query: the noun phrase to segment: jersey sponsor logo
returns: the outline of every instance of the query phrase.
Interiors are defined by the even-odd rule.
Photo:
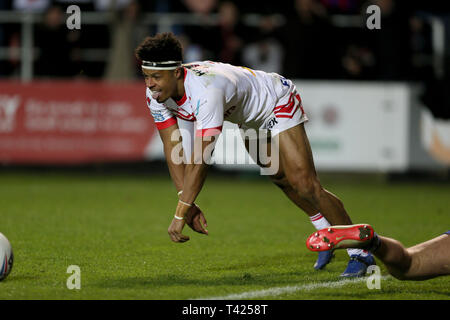
[[[209,73],[208,66],[197,64],[193,64],[189,65],[185,65],[185,67],[193,72],[198,76],[202,76],[208,73]]]
[[[196,109],[194,113],[195,116],[197,116],[199,112],[200,104],[200,100],[198,100],[197,103]],[[202,102],[202,106],[205,102],[206,104],[206,100],[203,104]]]
[[[197,103],[196,108],[193,114],[195,116],[197,116],[199,112],[200,107],[207,103],[208,102],[207,100],[201,101],[200,99],[196,101],[198,102]]]
[[[157,111],[153,110],[151,112],[152,116],[156,122],[161,122],[165,120],[165,119],[161,111]]]
[[[277,117],[274,117],[270,119],[269,120],[267,124],[267,129],[271,130],[277,123],[278,125],[278,122],[276,118]]]
[[[287,79],[281,76],[280,75],[280,80],[283,85],[289,87],[289,84]]]
[[[200,64],[188,64],[184,65],[184,67],[190,69],[200,66]]]

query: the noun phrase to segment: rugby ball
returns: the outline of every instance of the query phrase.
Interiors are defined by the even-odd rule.
[[[11,245],[8,239],[1,233],[0,234],[0,281],[4,280],[9,274],[11,271],[13,264],[13,253]]]

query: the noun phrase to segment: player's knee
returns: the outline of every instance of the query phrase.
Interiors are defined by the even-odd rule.
[[[278,174],[271,175],[270,178],[273,183],[281,189],[283,190],[290,187],[290,185],[287,178],[286,177],[283,173],[276,173]]]
[[[384,262],[390,274],[394,277],[399,280],[409,280],[414,279],[414,274],[417,270],[421,270],[421,259],[414,255],[409,249],[405,249],[402,243],[397,240],[393,239],[389,239],[389,247],[397,249],[395,250],[391,250],[390,254],[384,256],[383,262]]]
[[[316,175],[312,173],[302,172],[294,175],[289,181],[291,185],[296,191],[300,197],[308,200],[314,202],[318,201],[320,194],[322,190],[322,187]]]

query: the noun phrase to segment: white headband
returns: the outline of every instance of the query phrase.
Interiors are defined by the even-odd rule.
[[[156,70],[173,70],[181,66],[182,65],[182,61],[166,61],[158,62],[142,61],[142,67],[143,69]]]

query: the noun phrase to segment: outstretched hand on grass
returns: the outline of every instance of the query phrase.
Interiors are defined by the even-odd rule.
[[[169,227],[168,232],[170,237],[172,241],[177,242],[185,242],[189,240],[189,236],[186,236],[182,234],[183,227],[187,223],[190,228],[195,231],[199,233],[208,235],[208,230],[204,228],[207,227],[207,222],[205,217],[203,213],[197,205],[193,204],[193,205],[186,213],[183,219],[177,219],[174,217]]]
[[[181,220],[174,218],[173,219],[168,229],[168,232],[170,237],[173,242],[185,242],[189,240],[189,236],[186,236],[182,234],[182,230],[183,230],[185,223],[185,219]]]
[[[204,228],[208,227],[207,226],[207,222],[205,217],[203,213],[199,207],[194,203],[192,207],[190,209],[186,214],[185,216],[185,220],[189,227],[193,230],[199,233],[203,234],[208,235],[208,230]]]

